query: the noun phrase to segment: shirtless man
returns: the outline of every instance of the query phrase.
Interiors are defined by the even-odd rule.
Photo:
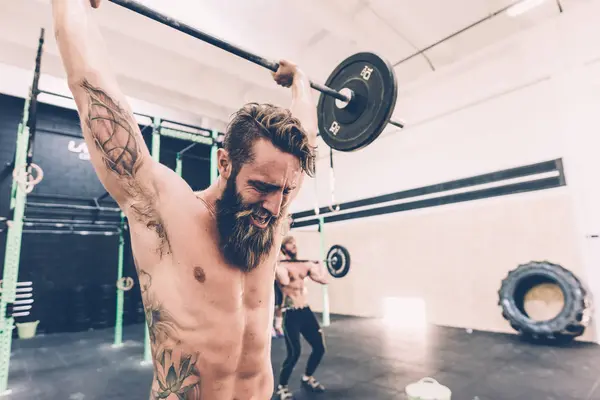
[[[304,173],[313,175],[317,127],[316,110],[308,79],[295,65],[284,61],[273,77],[278,84],[292,88],[292,111],[268,105],[248,104],[235,113],[227,129],[222,149],[218,150],[217,159],[220,178],[206,190],[197,194],[173,171],[152,160],[131,110],[108,64],[108,55],[90,9],[99,5],[99,0],[52,0],[55,34],[71,91],[76,101],[85,140],[89,148],[92,163],[100,180],[128,218],[133,252],[140,283],[151,341],[154,370],[150,399],[167,400],[269,400],[273,391],[273,378],[270,358],[274,271],[283,235],[281,221],[286,220],[287,209],[303,182]]]
[[[280,259],[276,271],[277,280],[281,286],[284,297],[284,305],[285,309],[283,324],[287,351],[287,355],[282,365],[280,373],[277,391],[280,400],[286,400],[294,398],[288,387],[288,382],[294,368],[300,356],[301,350],[300,334],[305,338],[312,348],[301,383],[304,388],[314,392],[324,392],[324,387],[313,376],[325,352],[325,344],[321,328],[307,301],[304,281],[307,277],[320,284],[325,284],[329,282],[327,271],[321,262],[297,262],[297,249],[295,239],[289,235],[282,241],[282,251],[286,257]]]

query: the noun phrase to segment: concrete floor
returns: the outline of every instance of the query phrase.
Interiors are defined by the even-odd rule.
[[[386,328],[379,320],[339,317],[326,329],[327,354],[315,375],[329,390],[325,394],[311,395],[302,391],[298,383],[311,348],[303,341],[303,354],[290,381],[297,399],[406,399],[404,392],[406,385],[427,376],[433,377],[453,391],[452,400],[600,400],[600,346],[578,343],[560,347],[554,347],[524,343],[515,336],[476,332],[470,334],[462,329],[430,327],[427,332],[419,334]],[[125,327],[125,346],[119,349],[111,349],[113,330],[41,336],[25,341],[14,340],[9,382],[13,393],[3,398],[23,400],[148,400],[151,368],[140,364],[143,352],[143,326],[136,325]],[[273,343],[273,367],[276,374],[286,353],[284,339],[275,339]]]

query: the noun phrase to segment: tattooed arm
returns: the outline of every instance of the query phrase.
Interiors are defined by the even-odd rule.
[[[153,197],[154,186],[153,177],[157,167],[154,165],[132,112],[119,88],[114,74],[109,66],[108,53],[98,29],[90,15],[91,10],[90,1],[94,6],[98,6],[99,0],[52,0],[55,34],[62,59],[67,74],[69,85],[75,99],[79,113],[84,137],[89,149],[92,163],[101,182],[125,212],[134,203],[146,202]]]

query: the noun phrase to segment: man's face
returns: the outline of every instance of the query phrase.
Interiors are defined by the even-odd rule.
[[[295,156],[281,151],[266,140],[261,139],[255,143],[253,149],[254,159],[250,162],[243,164],[236,173],[229,176],[223,195],[217,203],[217,223],[219,230],[222,250],[227,260],[241,269],[247,271],[255,269],[274,246],[276,229],[287,214],[287,207],[296,194],[302,175],[299,161]]]
[[[297,255],[297,248],[295,240],[292,239],[287,243],[286,244],[284,247],[287,254],[293,257],[296,257]]]

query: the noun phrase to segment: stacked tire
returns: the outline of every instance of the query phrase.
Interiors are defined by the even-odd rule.
[[[502,308],[502,315],[510,323],[511,327],[521,334],[524,338],[535,341],[550,342],[568,342],[583,334],[589,322],[591,314],[591,302],[588,292],[581,282],[572,272],[557,264],[544,261],[524,264],[509,272],[508,276],[503,280],[499,292],[499,304]],[[564,303],[560,312],[554,317],[548,320],[537,321],[532,319],[525,310],[525,297],[530,290],[541,283],[552,283],[561,289],[564,299]]]

